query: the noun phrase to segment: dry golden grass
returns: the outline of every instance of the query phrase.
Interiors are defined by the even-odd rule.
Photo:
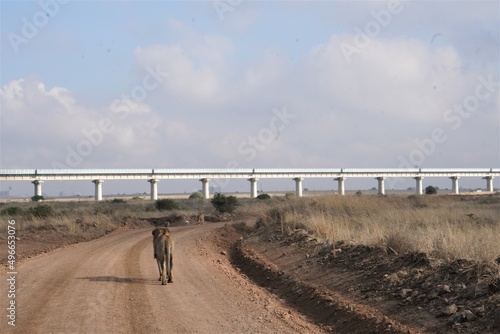
[[[101,233],[115,229],[128,220],[136,218],[144,219],[161,217],[175,213],[195,216],[200,211],[206,211],[211,208],[210,202],[197,200],[177,200],[180,206],[179,210],[165,211],[156,210],[154,201],[135,199],[123,200],[119,199],[99,202],[91,201],[45,201],[40,203],[26,202],[12,202],[0,204],[0,230],[6,230],[8,221],[12,219],[16,220],[16,228],[18,232],[37,230],[54,230],[66,235],[88,238],[96,237],[92,227],[98,227]],[[12,208],[16,208],[16,213],[11,215]],[[6,235],[0,234],[0,240]]]
[[[469,196],[426,195],[421,196],[326,196],[295,198],[276,197],[270,200],[240,199],[237,211],[241,217],[262,216],[264,221],[273,221],[292,228],[306,228],[321,237],[333,241],[348,241],[358,244],[390,247],[399,253],[421,251],[442,259],[451,260],[461,258],[482,261],[491,261],[500,256],[500,193],[491,195]],[[3,214],[0,218],[0,229],[5,230],[9,219],[16,219],[16,227],[19,231],[52,228],[63,233],[76,236],[85,235],[94,223],[109,230],[120,226],[127,218],[158,218],[174,213],[195,217],[199,211],[210,213],[215,211],[208,200],[178,200],[180,210],[170,211],[159,211],[155,209],[153,201],[133,200],[96,202],[90,201],[27,203],[8,203],[0,206],[0,212],[11,206],[18,206],[22,213],[15,215]],[[53,209],[48,217],[37,217],[30,214],[31,210],[41,205],[48,205]]]
[[[269,219],[280,222],[293,228],[300,227],[310,230],[319,236],[334,241],[350,241],[356,244],[390,247],[399,253],[419,251],[427,253],[435,257],[450,260],[462,258],[480,261],[491,261],[500,256],[500,195],[464,196],[333,196],[293,199],[277,203],[265,213]]]

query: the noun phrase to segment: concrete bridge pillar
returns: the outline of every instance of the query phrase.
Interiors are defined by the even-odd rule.
[[[303,178],[299,177],[293,179],[296,183],[296,197],[302,197],[302,184]]]
[[[493,187],[493,181],[494,177],[492,176],[486,176],[488,177],[483,177],[483,179],[485,179],[487,183],[487,187],[486,188],[488,192],[493,192],[494,188]]]
[[[158,199],[158,184],[159,180],[155,179],[151,179],[147,181],[151,184],[150,200],[154,201]]]
[[[34,196],[42,196],[42,185],[44,181],[39,180],[35,180],[31,182],[34,184]]]
[[[209,183],[210,179],[209,179],[206,178],[198,180],[202,182],[202,187],[203,195],[205,199],[209,199],[210,198],[209,189]]]
[[[102,201],[102,186],[103,180],[94,180],[92,181],[95,185],[95,200],[98,201]]]
[[[459,192],[458,179],[461,177],[455,176],[449,178],[452,180],[452,193],[455,194],[459,194]]]
[[[378,194],[381,195],[385,195],[385,182],[384,184],[385,177],[377,177],[376,180],[378,180]]]
[[[250,198],[256,198],[257,196],[257,178],[251,178],[247,180],[250,181]]]
[[[339,177],[334,180],[338,181],[338,193],[341,195],[345,195],[345,187],[344,182],[346,178],[344,177]]]
[[[414,178],[416,181],[416,191],[417,195],[422,195],[423,193],[423,188],[422,183],[423,177],[419,176]]]

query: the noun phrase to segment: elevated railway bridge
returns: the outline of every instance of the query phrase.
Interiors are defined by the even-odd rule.
[[[287,178],[295,181],[296,197],[302,197],[302,181],[306,178],[320,178],[333,179],[338,182],[338,194],[345,195],[345,181],[349,178],[372,178],[378,180],[378,194],[385,194],[385,178],[413,178],[416,183],[416,194],[423,194],[422,179],[432,177],[450,178],[452,183],[452,193],[459,194],[459,179],[463,177],[479,177],[486,180],[486,191],[493,191],[493,179],[500,176],[500,168],[397,168],[393,169],[379,168],[320,168],[316,169],[264,168],[220,168],[204,169],[0,169],[0,181],[31,181],[34,185],[34,195],[42,195],[42,185],[45,181],[88,180],[95,184],[95,199],[98,201],[102,200],[102,185],[105,180],[125,180],[140,179],[147,180],[151,185],[151,199],[155,201],[158,197],[158,185],[159,180],[185,179],[197,179],[202,182],[203,196],[209,199],[209,181],[216,179],[247,179],[250,183],[250,197],[255,198],[257,194],[257,180],[271,178],[275,179],[282,178]]]

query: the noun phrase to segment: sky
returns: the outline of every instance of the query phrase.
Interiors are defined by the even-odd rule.
[[[0,1],[0,6],[0,168],[331,168],[402,168],[406,167],[495,168],[500,167],[499,1],[192,1]],[[93,193],[93,184],[46,182],[42,189],[49,194]],[[127,183],[110,181],[103,185],[103,193],[149,191],[149,182]],[[200,190],[201,182],[160,181],[159,192]],[[0,188],[15,194],[32,194],[34,186],[26,182],[1,182]],[[335,180],[304,180],[304,188],[337,189]],[[376,180],[347,180],[345,189],[376,186]],[[261,188],[285,187],[294,190],[294,182],[261,181]],[[462,187],[486,187],[485,180],[460,179]],[[249,191],[248,180],[234,181],[227,189]],[[415,186],[412,179],[386,184],[386,189]],[[442,187],[452,187],[447,179],[427,181]]]

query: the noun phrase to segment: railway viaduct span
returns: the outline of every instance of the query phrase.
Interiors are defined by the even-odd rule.
[[[385,178],[413,178],[416,182],[416,193],[419,195],[423,193],[422,179],[429,177],[441,177],[450,178],[452,183],[452,193],[459,194],[458,180],[462,177],[480,177],[486,180],[486,191],[493,191],[493,178],[500,176],[500,168],[419,168],[391,169],[371,168],[367,169],[353,168],[291,169],[282,168],[268,169],[263,168],[255,169],[242,168],[224,169],[218,169],[0,169],[0,181],[31,181],[34,185],[34,195],[41,195],[43,181],[62,180],[89,180],[95,184],[95,199],[98,201],[102,200],[102,183],[107,180],[145,179],[151,184],[151,199],[156,200],[158,196],[157,185],[160,180],[179,179],[197,179],[202,182],[203,196],[209,199],[209,182],[213,179],[223,179],[240,178],[247,179],[250,183],[250,197],[255,198],[257,194],[257,180],[268,178],[287,178],[295,181],[296,197],[302,197],[302,181],[306,178],[324,178],[333,179],[338,182],[338,194],[345,195],[345,181],[349,178],[372,178],[378,180],[378,194],[385,194]]]

